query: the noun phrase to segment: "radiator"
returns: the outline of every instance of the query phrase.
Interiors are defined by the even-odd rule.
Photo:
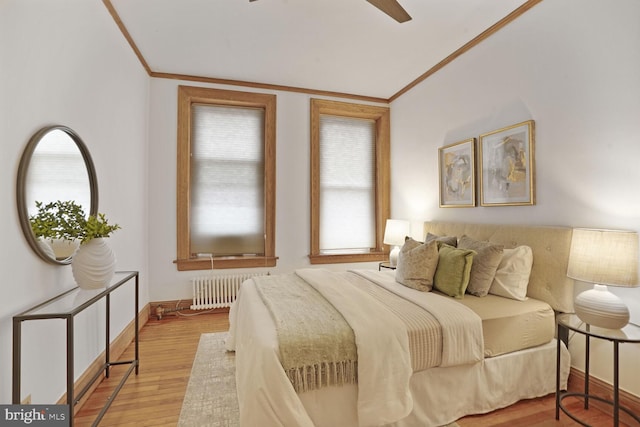
[[[192,278],[191,281],[193,292],[193,303],[189,308],[193,310],[198,310],[220,308],[230,307],[235,300],[241,283],[246,280],[259,275],[265,275],[262,273],[244,273],[240,274],[212,275]]]

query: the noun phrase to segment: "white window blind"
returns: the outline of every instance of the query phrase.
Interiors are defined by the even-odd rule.
[[[196,104],[192,106],[191,201],[191,253],[212,253],[217,256],[222,255],[265,254],[264,229],[265,204],[264,199],[264,109]]]
[[[376,246],[375,241],[375,199],[376,195],[375,180],[375,121],[325,115],[320,115],[320,253],[328,253],[367,252]]]

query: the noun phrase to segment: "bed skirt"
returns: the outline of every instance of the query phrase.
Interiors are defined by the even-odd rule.
[[[554,340],[548,344],[488,359],[476,364],[442,368],[433,368],[414,374],[411,381],[411,390],[414,402],[412,414],[388,427],[410,427],[439,426],[447,424],[467,415],[485,413],[508,406],[522,399],[539,397],[555,392],[555,375],[550,375],[550,371],[555,371],[557,342]],[[300,394],[299,396],[307,412],[317,427],[327,426],[358,426],[356,413],[354,409],[357,396],[357,386],[334,387]],[[561,389],[566,389],[570,366],[570,357],[566,348],[562,343]],[[331,407],[332,411],[327,411],[326,407]]]

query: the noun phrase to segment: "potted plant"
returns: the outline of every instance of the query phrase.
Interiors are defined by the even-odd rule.
[[[85,219],[83,208],[72,201],[59,201],[47,203],[36,201],[37,213],[29,218],[32,230],[35,236],[39,241],[42,247],[48,255],[55,259],[67,259],[73,255],[77,248],[80,242],[77,238],[78,232],[82,227],[82,223]]]
[[[35,237],[50,240],[58,239],[68,241],[78,241],[81,243],[86,243],[95,238],[100,238],[109,237],[112,233],[121,228],[118,224],[109,224],[104,213],[100,213],[87,216],[83,208],[74,201],[57,201],[45,204],[36,200],[37,213],[29,218]]]
[[[74,242],[79,245],[71,261],[74,278],[80,287],[93,289],[107,286],[115,270],[115,255],[104,239],[122,227],[117,224],[110,224],[103,213],[87,216],[82,207],[74,201],[57,201],[45,204],[41,202],[36,202],[37,213],[29,218],[32,229],[37,238],[48,240],[52,242],[59,241]]]

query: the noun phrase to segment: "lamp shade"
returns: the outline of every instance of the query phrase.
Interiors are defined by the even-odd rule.
[[[629,321],[629,312],[627,306],[619,297],[608,291],[606,285],[632,287],[638,285],[638,236],[636,232],[626,231],[590,229],[573,229],[572,239],[568,264],[567,276],[576,280],[595,283],[594,288],[583,292],[576,296],[575,303],[575,311],[579,318],[587,324],[612,329],[618,329],[624,327]]]
[[[410,221],[387,219],[385,228],[385,232],[383,240],[383,243],[394,246],[390,252],[389,257],[389,262],[391,266],[396,266],[400,250],[399,246],[404,244],[405,239],[410,231]]]
[[[403,245],[406,237],[410,232],[410,225],[409,221],[401,220],[387,219],[386,223],[384,236],[383,243],[389,245],[397,245],[395,246]]]
[[[567,276],[576,280],[607,285],[631,287],[638,285],[638,237],[637,232],[612,230],[588,229],[574,229],[573,232],[567,272]]]

